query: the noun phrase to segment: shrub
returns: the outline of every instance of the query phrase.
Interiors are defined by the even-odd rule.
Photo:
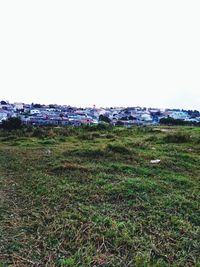
[[[177,133],[169,134],[164,137],[164,141],[170,143],[184,143],[189,142],[191,141],[191,137],[190,135],[186,133],[179,132]]]
[[[17,139],[17,136],[13,135],[11,135],[1,138],[2,143],[3,142],[12,141]]]
[[[20,118],[10,118],[7,120],[2,122],[2,126],[1,127],[6,130],[10,130],[8,131],[20,129],[22,128],[22,122]]]
[[[54,133],[57,135],[68,137],[69,136],[74,135],[74,134],[77,129],[72,127],[72,126],[63,127],[65,126],[61,127],[54,127]]]
[[[96,138],[100,138],[101,136],[99,133],[95,132],[93,134],[92,132],[92,137]]]
[[[185,121],[181,119],[174,119],[170,117],[168,118],[164,118],[160,119],[160,124],[167,125],[174,125],[189,126],[200,126],[200,123],[199,122],[191,121]]]
[[[67,162],[66,163],[53,167],[52,171],[54,172],[61,173],[61,174],[68,171],[73,171],[88,172],[89,170],[89,168],[85,166],[79,165],[81,164]]]
[[[78,138],[81,140],[93,140],[94,139],[92,135],[87,133],[84,134],[83,132],[82,134],[78,135]]]
[[[145,139],[145,141],[154,142],[158,140],[158,137],[156,135],[152,135],[148,137]]]
[[[111,134],[107,134],[105,137],[108,139],[114,139],[115,137],[115,135]]]
[[[108,144],[106,148],[106,150],[116,153],[125,154],[130,154],[129,148],[128,150],[125,146],[116,144]]]
[[[111,122],[110,118],[104,115],[100,115],[99,117],[99,121],[105,122],[106,123],[110,123]]]
[[[45,136],[45,131],[41,128],[37,128],[33,130],[32,136],[35,137],[40,138],[44,138]]]
[[[45,145],[49,145],[56,144],[56,141],[53,139],[45,139],[47,140],[43,140],[39,141],[39,143]]]
[[[104,158],[106,155],[105,151],[104,151],[100,149],[94,149],[87,148],[83,149],[76,149],[71,151],[67,151],[63,152],[63,156],[68,158],[71,157],[78,156],[80,158],[87,158],[91,160],[97,160],[97,159],[99,160],[100,158]]]

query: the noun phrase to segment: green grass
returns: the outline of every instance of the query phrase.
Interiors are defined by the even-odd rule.
[[[114,128],[103,126],[92,127],[66,128],[62,127],[35,129],[29,129],[8,133],[0,130],[0,266],[38,266],[99,267],[192,266],[200,266],[200,128],[182,127],[154,128],[150,127]],[[155,165],[150,163],[150,159],[161,159],[160,163]]]

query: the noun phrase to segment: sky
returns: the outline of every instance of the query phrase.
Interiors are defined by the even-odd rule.
[[[172,108],[200,109],[200,0],[194,0],[83,0],[1,0],[0,5],[0,99],[8,100],[12,102],[41,103],[50,103],[65,104],[84,107],[96,105],[97,107],[118,106],[144,106],[149,107]]]

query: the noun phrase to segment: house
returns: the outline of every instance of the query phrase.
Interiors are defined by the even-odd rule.
[[[18,111],[23,110],[24,110],[24,104],[22,103],[14,103],[14,110]]]
[[[8,113],[3,110],[0,110],[0,122],[1,124],[3,120],[7,120],[8,116]]]
[[[179,111],[173,111],[170,115],[171,118],[176,119],[185,120],[189,118],[189,116],[187,112]]]
[[[141,114],[140,119],[141,120],[145,122],[152,122],[153,120],[151,115],[147,113],[143,113],[145,114]]]
[[[41,112],[37,109],[31,109],[30,112],[31,115],[41,114],[39,113]]]

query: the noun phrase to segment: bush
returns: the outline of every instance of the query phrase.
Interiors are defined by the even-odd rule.
[[[8,120],[4,121],[3,121],[1,126],[4,130],[8,130],[8,131],[20,129],[22,128],[22,122],[20,118],[10,118]]]
[[[190,135],[186,133],[178,132],[179,133],[169,134],[164,137],[164,141],[170,143],[184,143],[189,142],[191,141],[191,137]]]
[[[182,126],[200,126],[200,123],[199,122],[191,121],[185,121],[181,119],[174,119],[170,117],[168,118],[164,118],[160,119],[160,124],[167,125],[174,125],[174,126],[176,125],[179,126],[177,125]]]
[[[78,135],[78,138],[81,140],[93,140],[94,139],[92,135],[90,134],[84,133],[86,134],[82,134]]]
[[[95,159],[96,158],[104,157],[105,155],[104,151],[103,151],[99,149],[85,149],[83,150],[79,150],[73,151],[73,154],[77,156],[89,158]]]
[[[73,135],[74,135],[74,134],[77,129],[78,128],[74,128],[71,126],[66,126],[68,127],[61,126],[63,127],[54,127],[54,133],[57,135],[67,137]]]
[[[99,131],[104,130],[111,130],[112,128],[112,126],[108,124],[99,124],[95,126],[97,131],[98,131],[101,130]]]
[[[123,122],[119,120],[118,120],[115,125],[118,126],[124,126],[124,122]]]
[[[111,122],[110,118],[104,115],[100,115],[99,117],[99,121],[106,122],[106,123],[110,123]]]
[[[35,137],[40,138],[44,138],[45,136],[45,131],[44,130],[40,128],[35,128],[37,129],[34,129],[32,136]]]
[[[3,142],[12,141],[17,139],[17,136],[13,135],[8,135],[10,136],[2,137],[1,140]]]
[[[130,152],[125,146],[116,144],[108,144],[106,148],[106,150],[116,153],[125,154],[130,154]]]

